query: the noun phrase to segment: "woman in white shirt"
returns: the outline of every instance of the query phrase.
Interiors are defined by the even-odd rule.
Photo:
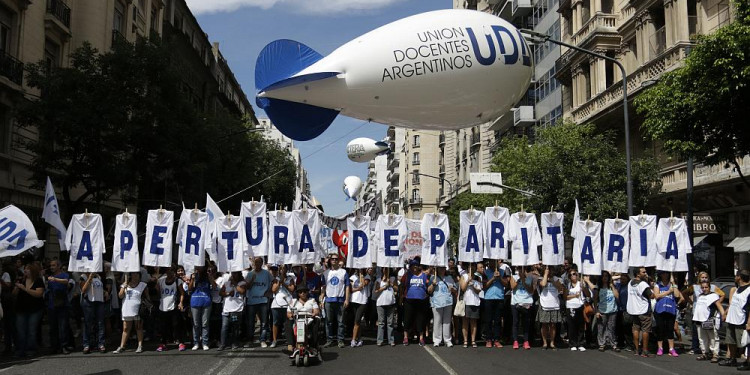
[[[242,316],[245,303],[246,282],[240,271],[233,271],[224,281],[219,293],[224,299],[222,313],[221,344],[217,350],[222,352],[230,343],[233,350],[238,348],[239,337],[241,325],[243,321]]]
[[[282,329],[286,322],[286,312],[289,305],[293,298],[291,294],[295,291],[296,283],[296,278],[293,273],[286,274],[286,267],[282,266],[281,271],[277,273],[272,267],[271,272],[274,278],[271,286],[271,290],[274,295],[271,305],[272,319],[273,323],[272,332],[272,339],[271,348],[275,348]],[[288,347],[289,351],[292,348]]]
[[[539,283],[540,290],[539,296],[540,307],[537,313],[537,319],[541,324],[541,331],[543,342],[542,350],[549,348],[556,351],[555,341],[556,331],[556,325],[564,320],[560,308],[560,296],[564,291],[564,287],[559,277],[555,276],[555,266],[546,266],[543,276]]]
[[[159,307],[159,312],[161,331],[161,343],[157,348],[156,352],[162,352],[166,350],[168,344],[177,341],[179,347],[184,345],[180,339],[181,337],[179,327],[181,317],[179,308],[184,302],[185,295],[179,279],[176,274],[176,266],[166,267],[166,274],[158,279],[156,285],[160,296]]]
[[[462,325],[462,331],[464,339],[463,348],[468,347],[469,338],[468,333],[469,325],[471,328],[471,341],[472,347],[477,348],[476,342],[477,324],[479,317],[481,300],[479,296],[483,289],[482,278],[482,273],[476,272],[470,276],[467,272],[462,275],[460,282],[460,287],[464,294],[463,298],[465,305],[465,314]]]
[[[86,354],[90,353],[90,347],[89,343],[92,327],[96,334],[99,351],[103,353],[106,351],[105,346],[105,327],[104,323],[105,303],[105,299],[104,284],[99,274],[91,272],[87,275],[82,273],[81,278],[84,282],[81,288],[81,305],[84,315],[83,340],[83,353]]]
[[[142,346],[143,340],[143,325],[139,313],[140,307],[143,299],[149,299],[148,294],[143,292],[146,287],[146,283],[140,281],[140,272],[131,272],[127,281],[120,286],[118,297],[123,299],[121,311],[122,310],[123,329],[120,346],[112,353],[117,354],[123,352],[129,336],[134,325],[135,325],[138,342],[136,353],[141,353],[143,350]]]
[[[396,327],[397,320],[396,313],[396,302],[394,290],[397,286],[395,275],[390,277],[391,269],[386,269],[375,287],[375,291],[378,295],[376,302],[377,313],[378,317],[377,346],[383,346],[386,337],[390,346],[396,346],[395,339],[393,336],[393,332]]]
[[[703,354],[696,358],[699,360],[708,360],[710,351],[713,355],[710,362],[717,363],[719,354],[720,345],[717,332],[718,326],[716,316],[717,310],[720,314],[721,320],[726,320],[726,313],[721,304],[719,295],[711,291],[711,284],[703,281],[700,285],[702,293],[698,295],[693,304],[693,320],[696,324],[698,329],[699,340]]]
[[[366,311],[367,303],[369,296],[369,285],[372,278],[368,275],[364,275],[361,269],[350,277],[350,283],[352,288],[351,293],[351,303],[355,313],[353,328],[353,334],[351,342],[351,347],[359,347],[363,345],[360,332],[360,322]]]
[[[584,304],[584,298],[590,297],[589,291],[579,279],[579,275],[576,267],[572,267],[568,272],[569,278],[569,284],[566,293],[567,322],[569,342],[571,351],[585,351],[586,349],[583,345],[582,337],[584,326],[583,308]]]

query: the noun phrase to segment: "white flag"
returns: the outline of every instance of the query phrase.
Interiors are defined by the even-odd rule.
[[[43,245],[43,241],[38,240],[37,234],[30,219],[19,209],[12,204],[0,210],[0,257],[15,256],[32,247],[39,247]]]
[[[355,216],[348,217],[346,221],[349,238],[348,249],[348,255],[346,261],[346,268],[352,268],[363,269],[372,267],[373,259],[377,258],[373,255],[374,247],[370,237],[370,228],[371,218],[368,216]]]
[[[140,258],[137,233],[137,216],[125,213],[116,216],[115,232],[112,259],[112,271],[117,272],[140,272]]]
[[[179,250],[182,254],[182,264],[185,268],[186,272],[192,273],[195,266],[203,266],[205,263],[205,257],[206,245],[210,238],[208,238],[208,231],[207,227],[208,221],[208,216],[205,212],[197,210],[191,210],[184,215],[185,220],[182,232],[182,238],[180,241],[184,246]]]
[[[240,216],[221,216],[215,221],[216,225],[216,241],[217,245],[216,260],[217,268],[219,272],[225,272],[242,271],[250,264],[249,259],[245,255],[245,243],[244,239],[245,235],[243,221]]]
[[[143,265],[158,267],[170,267],[172,262],[173,243],[172,236],[174,221],[174,212],[160,209],[158,210],[149,210],[147,219],[146,230],[146,237],[144,242]],[[184,224],[186,219],[181,216],[180,223]],[[187,217],[188,211],[183,209],[183,214]],[[180,238],[182,231],[178,235],[178,239]]]
[[[57,230],[57,235],[62,251],[67,251],[68,249],[64,247],[64,240],[66,236],[66,229],[61,219],[59,211],[59,206],[52,183],[49,177],[47,179],[45,195],[45,203],[42,215],[43,219]]]
[[[615,272],[624,273],[628,272],[629,265],[630,243],[630,224],[628,220],[614,219],[606,219],[604,225],[604,250],[602,256],[602,269],[611,272]]]
[[[68,272],[99,272],[103,271],[103,253],[105,253],[105,240],[101,214],[86,213],[74,215],[68,228],[65,241],[68,249],[70,249],[70,255]]]
[[[208,241],[206,244],[206,249],[212,259],[216,259],[216,220],[220,217],[224,215],[219,207],[210,196],[207,192],[206,197],[206,207],[205,211],[208,216],[208,224],[207,222],[208,233],[207,242],[210,238],[210,244]]]

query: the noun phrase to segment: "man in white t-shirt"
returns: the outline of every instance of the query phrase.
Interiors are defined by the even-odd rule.
[[[648,346],[649,334],[652,324],[650,299],[653,299],[653,291],[649,286],[647,273],[645,267],[639,267],[636,270],[633,278],[628,285],[628,293],[627,310],[628,314],[632,316],[633,322],[632,331],[636,354],[639,353],[639,336],[642,336],[642,350],[640,354],[643,357],[649,357]]]
[[[350,299],[351,290],[349,276],[345,269],[343,269],[343,262],[339,259],[337,254],[331,254],[331,259],[332,269],[326,270],[323,275],[323,291],[322,293],[325,297],[325,307],[327,330],[328,337],[325,346],[328,347],[332,345],[334,338],[333,333],[337,332],[338,345],[341,349],[345,346],[344,341],[344,337],[345,327],[343,319],[344,311],[348,306]],[[335,322],[338,325],[334,326]]]

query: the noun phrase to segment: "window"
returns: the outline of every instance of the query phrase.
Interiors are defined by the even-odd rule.
[[[415,165],[419,165],[420,163],[420,159],[419,154],[418,152],[413,154],[413,160],[412,164]]]
[[[420,183],[420,179],[419,170],[414,170],[413,172],[412,183],[414,184],[418,184]]]
[[[44,52],[45,54],[44,59],[46,66],[48,69],[60,66],[61,61],[60,60],[60,46],[54,42],[48,39],[45,39],[45,48]]]
[[[416,200],[415,201],[420,199],[420,193],[419,189],[413,189],[412,192],[412,200]]]
[[[419,147],[420,145],[420,135],[414,135],[413,138],[413,147]]]
[[[113,29],[122,34],[124,32],[125,16],[125,9],[120,1],[116,1],[115,6],[113,22]]]
[[[12,25],[13,17],[13,13],[5,7],[0,6],[0,51],[8,53],[11,47],[12,36],[11,32],[13,28]]]

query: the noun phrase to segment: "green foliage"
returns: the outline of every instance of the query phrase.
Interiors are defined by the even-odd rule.
[[[277,144],[247,131],[252,123],[220,110],[210,113],[199,112],[181,90],[181,79],[171,63],[170,46],[140,38],[136,43],[116,42],[111,51],[103,53],[86,44],[73,52],[69,68],[49,68],[42,62],[27,66],[27,84],[41,92],[38,100],[29,101],[17,114],[21,125],[38,132],[38,139],[27,141],[25,146],[35,154],[32,166],[34,183],[42,188],[47,175],[51,175],[56,185],[62,188],[67,213],[78,211],[86,200],[101,203],[118,193],[124,203],[137,203],[140,210],[157,207],[161,202],[174,209],[182,201],[191,206],[196,201],[202,208],[206,192],[219,199],[254,183],[276,170],[284,169],[277,177],[242,194],[222,205],[236,210],[239,200],[262,195],[271,196],[279,203],[290,205],[294,195],[295,168],[291,155]]]
[[[612,133],[597,134],[593,125],[578,125],[565,121],[561,125],[537,129],[535,144],[529,144],[527,137],[503,139],[498,152],[494,155],[492,172],[502,172],[504,185],[532,192],[538,196],[528,197],[506,188],[501,195],[480,195],[467,192],[458,195],[447,212],[453,225],[451,233],[458,233],[458,212],[472,207],[482,210],[497,203],[513,212],[520,211],[522,207],[528,212],[538,213],[549,211],[554,205],[554,210],[566,213],[566,228],[570,228],[576,197],[583,217],[590,215],[592,219],[614,218],[618,214],[622,217],[627,216],[626,167],[624,152],[618,150]],[[632,161],[632,170],[634,193],[634,207],[638,209],[646,205],[649,197],[657,194],[661,187],[658,162],[650,156]]]
[[[736,0],[734,4],[736,12],[735,21],[711,34],[699,36],[683,67],[663,75],[658,84],[638,96],[635,101],[638,112],[646,116],[642,128],[647,137],[662,141],[664,150],[684,160],[691,156],[709,165],[736,163],[736,159],[750,154],[750,132],[746,131],[750,113],[750,0]]]

